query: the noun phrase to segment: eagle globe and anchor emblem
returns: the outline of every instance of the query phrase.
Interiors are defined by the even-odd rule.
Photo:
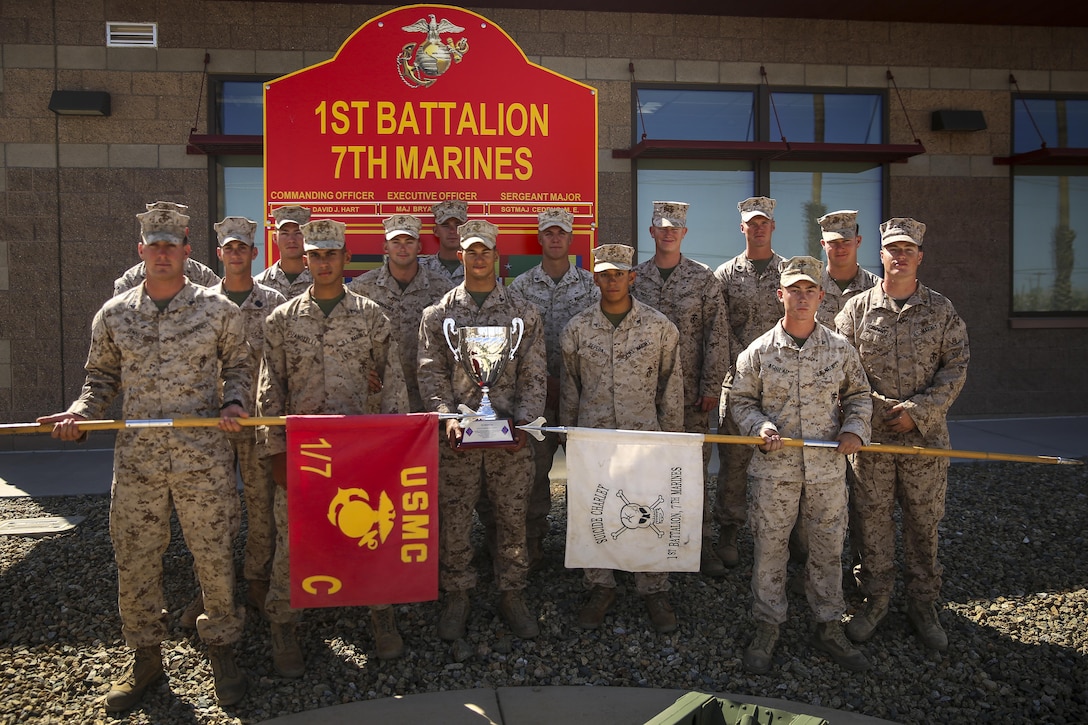
[[[327,516],[330,523],[338,528],[347,537],[358,540],[358,545],[373,550],[386,540],[394,526],[396,517],[395,507],[388,495],[382,491],[377,504],[377,509],[371,506],[369,494],[363,488],[340,489],[329,505]]]
[[[430,86],[456,62],[460,62],[469,49],[467,39],[461,38],[455,42],[447,38],[444,44],[439,34],[463,32],[464,28],[456,25],[444,18],[436,23],[436,16],[431,14],[428,19],[421,19],[410,25],[401,27],[403,31],[426,33],[426,39],[420,43],[409,43],[404,46],[397,59],[398,72],[406,84],[414,88],[424,88]]]

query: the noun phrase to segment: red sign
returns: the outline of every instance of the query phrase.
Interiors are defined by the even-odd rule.
[[[437,414],[401,415],[331,416],[288,416],[287,423],[291,606],[297,608],[391,604],[438,599]]]
[[[530,62],[503,29],[476,13],[446,5],[415,5],[395,9],[371,19],[346,40],[333,59],[267,83],[265,95],[265,177],[267,213],[280,206],[295,204],[311,207],[314,218],[333,218],[348,223],[348,244],[357,268],[381,263],[384,217],[403,212],[422,218],[424,253],[437,252],[437,241],[431,234],[431,205],[448,198],[466,199],[470,218],[484,218],[500,226],[499,249],[502,255],[538,255],[537,213],[547,207],[564,207],[576,215],[572,251],[587,263],[595,238],[597,215],[597,90]]]

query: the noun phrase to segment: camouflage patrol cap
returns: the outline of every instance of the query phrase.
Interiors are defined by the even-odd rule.
[[[459,199],[448,199],[432,206],[431,210],[434,215],[436,224],[442,224],[452,218],[464,222],[468,220],[467,207],[467,202]]]
[[[854,239],[857,234],[857,210],[841,210],[826,214],[817,220],[822,230],[822,241],[828,241],[839,239]]]
[[[922,246],[923,237],[926,229],[926,225],[911,218],[891,218],[880,225],[881,241],[881,247],[897,241],[904,241],[911,242],[918,246]]]
[[[187,214],[189,209],[188,205],[166,201],[158,201],[150,203],[145,203],[146,210],[150,211],[155,210],[164,210],[175,211],[182,214]]]
[[[460,238],[460,245],[462,249],[468,249],[473,243],[482,243],[490,249],[495,250],[497,243],[498,227],[485,220],[473,220],[461,225],[457,228]]]
[[[258,224],[246,217],[236,216],[228,216],[213,225],[218,237],[219,247],[225,247],[230,241],[240,241],[249,246],[254,246],[254,238]]]
[[[593,272],[600,272],[612,269],[624,271],[632,270],[635,251],[631,246],[620,244],[606,244],[596,247],[593,251]]]
[[[186,234],[190,217],[174,210],[164,209],[154,209],[135,215],[141,224],[141,237],[144,244],[150,244],[161,241],[165,241],[172,244],[181,245],[186,243]]]
[[[275,222],[276,229],[280,229],[285,224],[291,222],[298,224],[300,227],[310,221],[311,217],[311,210],[305,207],[293,205],[278,208],[272,211]]]
[[[385,239],[388,241],[402,235],[407,235],[417,240],[420,238],[421,221],[416,216],[401,214],[397,214],[383,220],[383,224],[385,231]]]
[[[345,237],[346,223],[329,219],[319,219],[300,225],[303,236],[303,245],[304,251],[309,251],[323,249],[343,249],[345,245]]]
[[[562,208],[548,208],[538,214],[538,231],[542,232],[549,228],[554,226],[559,228],[566,232],[572,232],[574,219],[573,214],[567,210]]]
[[[741,220],[746,223],[757,216],[763,216],[770,220],[774,219],[773,213],[777,202],[772,198],[760,196],[758,197],[751,197],[738,203],[737,207],[741,215]]]
[[[819,286],[823,267],[821,261],[809,256],[795,256],[788,260],[781,270],[780,277],[780,287],[786,288],[802,280],[807,280]]]
[[[653,208],[652,225],[659,228],[668,227],[687,228],[686,218],[689,206],[687,202],[667,201],[653,201]]]

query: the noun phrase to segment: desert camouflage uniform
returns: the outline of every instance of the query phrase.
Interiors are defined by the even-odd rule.
[[[409,407],[397,343],[388,319],[377,304],[348,290],[345,296],[327,317],[307,292],[277,307],[265,321],[264,352],[258,388],[258,411],[261,416],[299,415],[360,415],[367,412],[369,398],[368,373],[377,370],[383,382],[381,413],[408,413]],[[274,505],[277,539],[266,609],[269,622],[286,623],[298,618],[290,606],[289,543],[286,489],[276,486]],[[285,428],[278,426],[258,428],[258,437],[264,448],[262,455],[266,457],[286,452]]]
[[[632,298],[632,308],[617,328],[596,304],[576,315],[562,333],[561,343],[562,351],[561,418],[566,424],[584,427],[641,430],[682,431],[684,422],[684,382],[678,330],[662,313]],[[635,572],[634,577],[638,594],[645,595],[669,590],[669,572]],[[613,569],[587,568],[584,575],[587,589],[597,585],[613,589],[616,585]]]
[[[758,337],[774,327],[782,315],[782,306],[777,297],[781,269],[786,260],[776,253],[772,253],[771,261],[762,274],[758,274],[753,263],[748,258],[745,251],[719,266],[714,273],[722,286],[731,327],[732,369],[727,373],[720,392],[719,419],[719,432],[728,435],[740,435],[734,418],[729,412],[729,396],[737,358]],[[721,443],[718,447],[720,466],[714,516],[720,526],[742,526],[747,516],[747,470],[753,454],[753,448]]]
[[[247,514],[247,536],[245,545],[243,571],[245,580],[269,580],[275,541],[275,524],[273,512],[274,486],[267,460],[258,455],[255,427],[246,427],[240,432],[226,434],[231,444],[242,482]],[[244,320],[246,337],[250,350],[250,365],[252,372],[251,396],[242,402],[243,409],[252,413],[256,411],[255,397],[263,348],[264,320],[276,307],[286,301],[282,294],[255,282],[252,291],[240,307]],[[222,282],[211,288],[217,294],[228,295]]]
[[[845,290],[840,290],[839,286],[830,276],[825,265],[821,277],[821,285],[825,293],[816,315],[817,321],[831,329],[835,329],[835,317],[849,299],[881,283],[881,278],[859,265],[857,273]]]
[[[777,624],[787,621],[786,580],[790,534],[799,515],[807,522],[809,552],[805,587],[807,598],[817,622],[839,621],[844,612],[841,559],[847,521],[846,458],[830,448],[790,447],[767,454],[754,454],[748,470],[752,481],[751,519],[754,541],[754,558],[752,578],[754,620]],[[756,436],[768,421],[785,437],[834,441],[843,432],[855,433],[865,445],[869,442],[872,411],[869,387],[856,350],[840,335],[819,324],[800,348],[780,323],[754,341],[739,357],[730,397],[731,411],[742,435]]]
[[[473,552],[470,541],[472,514],[485,484],[495,514],[497,541],[496,579],[499,591],[525,589],[528,564],[525,531],[528,500],[533,475],[531,447],[527,446],[516,452],[486,447],[453,452],[442,437],[440,444],[439,490],[440,526],[440,587],[445,591],[465,591],[474,587],[478,576],[471,566]],[[534,306],[499,284],[479,307],[461,284],[425,310],[420,328],[418,382],[426,410],[438,412],[458,412],[459,403],[477,410],[483,393],[454,359],[442,332],[443,319],[452,318],[457,326],[507,326],[515,316],[524,319],[524,337],[514,359],[506,367],[495,386],[490,387],[490,400],[500,416],[510,416],[516,421],[531,421],[543,414],[546,394],[546,369],[542,322]]]
[[[204,287],[211,287],[219,283],[220,279],[216,273],[208,267],[191,258],[186,258],[184,274],[193,284]],[[142,261],[129,269],[120,277],[113,282],[113,297],[118,295],[141,284],[146,276],[145,265]]]
[[[592,273],[584,269],[571,265],[557,284],[538,265],[518,276],[511,284],[509,288],[536,306],[543,320],[548,377],[554,379],[557,387],[560,374],[560,333],[573,316],[599,300],[600,292],[594,282]],[[534,460],[534,480],[529,502],[527,532],[529,538],[542,538],[548,531],[547,516],[551,509],[550,471],[559,443],[557,434],[547,433],[543,442],[531,437]],[[549,425],[564,425],[558,414],[558,401],[549,398],[546,403],[544,415]]]
[[[950,448],[946,414],[964,385],[970,355],[966,327],[947,298],[920,284],[899,312],[880,284],[849,301],[836,319],[838,329],[858,350],[873,392],[873,442],[898,445]],[[853,468],[857,477],[854,494],[860,526],[861,584],[866,596],[890,595],[894,583],[895,525],[892,514],[897,500],[902,508],[904,576],[908,599],[933,603],[940,593],[942,568],[937,559],[938,525],[944,515],[948,458],[878,454],[862,452],[856,455]],[[890,431],[883,420],[889,409],[902,401],[916,424],[916,429],[902,434]]]
[[[728,371],[730,362],[729,314],[724,305],[721,286],[707,266],[682,256],[680,262],[672,271],[667,280],[663,279],[652,258],[633,268],[637,275],[631,288],[634,297],[663,313],[679,329],[680,353],[684,376],[684,432],[709,434],[709,414],[699,408],[700,397],[720,397],[722,383]],[[702,534],[703,546],[711,546],[713,537],[712,528],[713,509],[710,503],[708,467],[711,455],[711,444],[703,444],[704,501]]]
[[[446,277],[420,267],[417,274],[404,290],[389,271],[387,263],[358,277],[351,282],[348,289],[375,302],[389,318],[394,330],[399,333],[398,344],[405,383],[408,391],[410,410],[415,413],[424,410],[416,376],[419,326],[424,309],[442,297],[452,286]],[[381,396],[373,396],[379,401]]]
[[[232,450],[223,432],[213,428],[129,428],[117,433],[110,510],[110,529],[118,570],[118,603],[126,644],[133,648],[156,646],[167,636],[164,620],[163,557],[170,540],[171,501],[176,510],[204,596],[204,614],[196,622],[201,639],[209,645],[230,644],[241,638],[244,611],[234,605],[231,517],[236,516],[238,497],[232,486]],[[242,316],[229,300],[188,282],[161,313],[141,285],[109,300],[94,317],[84,389],[68,411],[89,419],[101,419],[118,393],[124,392],[122,415],[127,419],[218,418],[222,399],[251,400],[251,372]]]
[[[308,268],[304,268],[293,282],[288,279],[287,274],[283,272],[279,260],[254,278],[256,282],[277,291],[290,301],[307,290],[313,283],[312,276]]]
[[[421,256],[418,259],[420,266],[431,271],[439,274],[449,281],[453,287],[464,282],[464,268],[463,264],[459,264],[452,272],[444,266],[439,259],[437,254]]]
[[[825,293],[816,315],[817,321],[832,329],[836,329],[835,318],[849,299],[881,283],[881,278],[858,265],[858,271],[845,290],[840,290],[839,285],[830,277],[825,264],[821,277],[821,285]],[[848,518],[848,530],[856,531],[858,527],[855,503],[851,492],[854,490],[856,478],[853,469],[852,462],[847,460],[846,480],[850,502]],[[849,558],[856,561],[857,544],[851,539]]]

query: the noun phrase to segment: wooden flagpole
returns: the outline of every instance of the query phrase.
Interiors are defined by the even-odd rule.
[[[1083,465],[1084,461],[1052,456],[1043,456],[949,449],[915,446],[905,446],[881,444],[864,445],[860,450],[873,453],[910,455],[968,459],[1062,465]],[[763,439],[757,436],[739,436],[719,434],[707,434],[702,436],[704,442],[718,442],[735,445],[762,445]],[[836,448],[839,442],[807,439],[781,438],[785,447],[809,447]],[[537,432],[547,432],[566,433],[577,428],[559,427],[546,427],[534,423],[519,427],[533,434]],[[617,430],[620,434],[626,431]]]

